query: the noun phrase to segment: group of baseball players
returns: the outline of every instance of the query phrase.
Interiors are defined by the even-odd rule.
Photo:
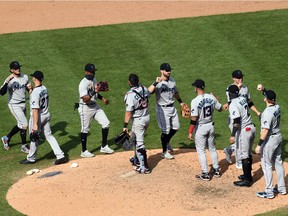
[[[238,176],[239,180],[234,182],[234,186],[249,187],[253,184],[252,173],[252,146],[254,141],[256,130],[249,111],[251,109],[261,118],[261,135],[255,152],[261,155],[261,163],[266,183],[265,192],[258,192],[257,196],[264,198],[274,198],[274,193],[287,194],[284,178],[285,174],[281,154],[282,139],[280,131],[280,108],[276,101],[276,93],[272,90],[267,90],[261,85],[258,90],[262,91],[267,108],[262,113],[258,111],[251,99],[248,89],[243,83],[243,74],[239,69],[232,72],[233,83],[226,88],[227,102],[223,106],[214,95],[205,92],[205,80],[197,79],[192,83],[196,96],[191,102],[191,116],[187,139],[193,140],[193,133],[196,148],[201,168],[201,173],[195,176],[198,180],[210,181],[212,177],[218,178],[222,176],[218,161],[218,157],[214,140],[215,136],[213,117],[213,111],[229,110],[228,123],[231,133],[229,141],[231,145],[225,148],[226,160],[232,164],[231,156],[235,151],[236,169],[243,169],[243,175]],[[148,164],[147,154],[144,139],[144,135],[149,125],[150,120],[149,107],[149,95],[156,93],[156,114],[158,125],[161,130],[162,158],[169,160],[174,159],[172,145],[169,143],[180,127],[179,117],[175,105],[175,98],[179,103],[181,107],[185,105],[182,100],[177,89],[175,80],[171,76],[172,67],[167,63],[162,63],[160,67],[160,76],[156,77],[155,82],[147,88],[139,83],[139,77],[132,72],[128,78],[129,89],[123,98],[126,108],[124,118],[123,131],[129,133],[128,126],[131,120],[131,132],[134,137],[134,156],[129,159],[137,173],[151,174]],[[31,75],[34,86],[29,81],[28,76],[21,72],[21,65],[16,60],[10,63],[11,75],[7,77],[0,89],[0,94],[5,95],[8,91],[8,106],[17,123],[7,135],[1,138],[5,149],[10,150],[10,141],[15,134],[19,132],[22,140],[21,151],[27,153],[27,158],[19,162],[23,164],[32,164],[36,162],[36,154],[40,139],[37,135],[41,131],[49,143],[56,157],[55,165],[67,163],[68,159],[64,154],[50,129],[50,114],[48,108],[49,101],[48,90],[42,83],[44,76],[41,71],[36,71]],[[89,63],[84,66],[84,76],[79,85],[79,96],[80,100],[76,107],[79,113],[81,122],[81,140],[82,150],[80,156],[86,158],[90,158],[94,156],[87,148],[87,139],[92,120],[94,119],[102,126],[102,141],[100,152],[111,155],[114,151],[107,144],[110,122],[102,108],[98,105],[97,100],[101,100],[105,105],[109,104],[108,100],[101,95],[95,76],[96,68],[94,64]],[[26,90],[30,95],[30,114],[29,127],[26,115]],[[206,155],[206,148],[210,151],[212,162],[212,168],[209,172]],[[273,179],[272,170],[275,166],[278,182],[277,187],[273,189]],[[26,132],[28,128],[31,142],[29,148],[27,144]]]

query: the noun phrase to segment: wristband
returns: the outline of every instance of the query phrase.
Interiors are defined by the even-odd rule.
[[[181,104],[183,102],[180,97],[177,101]]]
[[[99,100],[102,100],[103,96],[101,96],[98,92],[97,97]]]
[[[156,81],[152,84],[155,88],[159,82],[156,82]]]
[[[258,145],[259,146],[261,146],[263,144],[264,140],[260,139],[259,138]]]
[[[128,127],[128,123],[124,122],[123,127],[123,128],[127,128]]]
[[[254,107],[254,104],[251,100],[248,104],[248,106],[250,109],[253,105]]]

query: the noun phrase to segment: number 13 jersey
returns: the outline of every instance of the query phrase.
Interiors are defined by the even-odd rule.
[[[199,124],[204,124],[209,123],[213,121],[213,113],[214,109],[219,110],[220,110],[222,106],[214,96],[206,93],[199,95],[191,101],[191,116],[196,116],[198,117],[197,122]]]

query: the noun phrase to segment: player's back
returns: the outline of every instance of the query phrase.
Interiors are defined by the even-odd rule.
[[[275,134],[280,132],[280,121],[281,113],[280,106],[277,104],[273,105],[275,106],[270,106],[265,109],[261,116],[261,127],[264,128],[268,128],[269,130],[269,134]]]
[[[232,99],[231,103],[229,106],[230,117],[231,115],[232,119],[239,117],[241,118],[241,128],[243,128],[247,126],[248,125],[252,124],[252,120],[249,110],[248,104],[246,98],[242,97],[238,97],[233,99]]]
[[[199,95],[194,99],[192,100],[191,105],[191,116],[198,116],[198,124],[205,124],[213,121],[213,112],[216,107],[217,110],[221,109],[221,104],[216,100],[214,96],[206,93],[205,94]]]

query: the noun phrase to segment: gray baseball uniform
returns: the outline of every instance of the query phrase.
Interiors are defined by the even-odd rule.
[[[25,105],[26,97],[26,87],[29,82],[28,76],[24,74],[20,74],[19,77],[15,77],[11,80],[9,82],[7,88],[9,96],[8,97],[8,106],[11,112],[17,121],[17,126],[21,129],[27,129],[28,125],[28,122],[26,116],[26,103]],[[5,85],[5,81],[4,83],[1,88]]]
[[[266,185],[265,192],[268,194],[273,194],[273,171],[272,169],[274,165],[275,167],[278,183],[278,190],[282,193],[286,193],[285,178],[285,173],[281,156],[282,136],[280,130],[280,118],[281,114],[280,107],[277,103],[275,105],[267,107],[263,112],[261,116],[261,128],[265,128],[269,130],[268,135],[261,146],[261,164],[265,179]]]
[[[159,83],[157,84],[155,88],[156,100],[156,114],[159,128],[160,128],[163,134],[169,134],[170,130],[170,129],[177,130],[180,128],[180,123],[177,111],[175,107],[174,106],[174,96],[178,91],[176,87],[176,83],[174,79],[171,77],[167,80],[163,80]]]
[[[249,112],[249,109],[248,104],[246,98],[242,97],[239,97],[232,99],[230,104],[229,107],[229,112],[232,123],[235,118],[241,118],[241,129],[237,131],[236,135],[235,136],[235,140],[236,148],[239,153],[238,155],[240,160],[246,159],[252,156],[252,146],[254,141],[256,130]]]
[[[30,96],[30,109],[31,113],[29,124],[29,130],[30,134],[32,132],[33,124],[33,109],[38,109],[39,111],[38,127],[40,131],[44,133],[46,139],[50,145],[57,159],[59,159],[64,158],[64,154],[55,138],[52,134],[50,126],[50,116],[48,104],[49,104],[49,97],[47,88],[45,86],[41,85],[34,88]],[[37,151],[39,143],[31,141],[29,154],[27,156],[27,160],[35,163]]]
[[[139,87],[133,87],[126,93],[124,97],[124,101],[126,105],[126,112],[132,112],[132,133],[134,133],[136,137],[135,150],[135,154],[137,157],[140,164],[139,172],[144,173],[147,169],[149,170],[147,159],[146,150],[144,142],[144,135],[149,125],[150,119],[148,104],[148,98],[150,97],[150,93],[146,87],[140,85]]]
[[[242,163],[240,157],[240,152],[237,152],[236,144],[235,143],[226,148],[227,151],[231,156],[235,150],[235,152],[236,160],[238,164],[240,164]],[[242,97],[246,98],[247,101],[250,100],[250,94],[247,86],[243,84],[239,91],[239,96]],[[231,132],[233,127],[233,122],[230,117],[230,114],[227,119],[228,126],[230,130]],[[230,103],[231,103],[231,101],[229,97],[229,93],[228,91],[229,85],[226,90],[227,102]],[[233,82],[231,85],[234,85]]]
[[[80,101],[78,110],[80,115],[81,123],[81,133],[87,133],[89,132],[91,123],[93,118],[103,127],[101,128],[108,128],[110,124],[110,122],[107,117],[105,113],[97,103],[96,101],[97,97],[97,93],[93,96],[89,102],[85,103],[82,98],[83,96],[87,95],[89,90],[94,90],[94,87],[96,83],[96,79],[90,80],[84,77],[81,81],[79,85],[79,89]]]
[[[201,165],[202,173],[208,173],[208,168],[206,154],[206,145],[209,150],[211,157],[214,169],[218,169],[219,167],[218,161],[218,157],[214,140],[215,135],[214,128],[213,117],[213,113],[214,109],[221,110],[222,105],[218,102],[214,96],[206,93],[199,95],[191,101],[191,116],[197,117],[197,123],[195,129],[195,142],[198,155],[199,159]]]

